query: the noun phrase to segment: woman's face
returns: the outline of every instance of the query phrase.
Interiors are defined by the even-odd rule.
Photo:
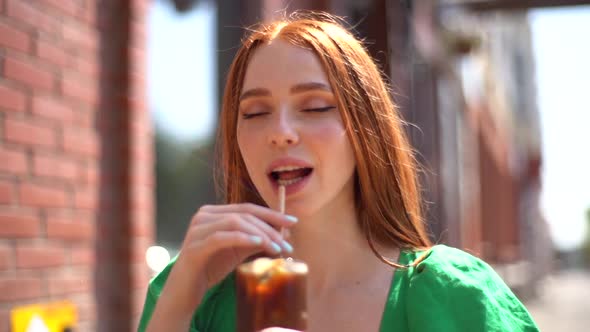
[[[355,166],[354,154],[342,121],[332,89],[319,60],[313,52],[277,39],[268,45],[260,46],[252,56],[246,71],[239,109],[237,131],[238,145],[249,175],[265,202],[271,207],[278,207],[278,185],[286,185],[286,212],[301,217],[314,215],[324,208],[337,209],[354,202],[353,177]]]

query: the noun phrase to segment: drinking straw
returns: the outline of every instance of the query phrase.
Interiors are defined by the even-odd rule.
[[[281,185],[279,187],[279,209],[280,213],[284,214],[285,212],[285,197],[286,195],[285,190],[285,186]],[[288,233],[287,234],[288,230],[284,227],[280,227],[280,233],[284,240],[287,237]],[[280,257],[283,257],[282,253]]]
[[[286,193],[285,192],[285,186],[281,185],[279,187],[279,209],[280,213],[284,214],[285,212],[285,197]],[[285,227],[281,227],[280,232],[283,237],[287,236]]]

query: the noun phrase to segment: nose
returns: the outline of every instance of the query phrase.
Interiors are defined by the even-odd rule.
[[[269,131],[268,140],[270,145],[280,148],[296,145],[299,141],[299,137],[298,132],[296,128],[296,124],[288,117],[287,112],[278,112],[275,121],[272,122],[271,127]]]

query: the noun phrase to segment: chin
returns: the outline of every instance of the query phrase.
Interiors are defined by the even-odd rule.
[[[301,219],[304,219],[316,215],[321,208],[315,204],[310,204],[309,202],[301,201],[296,201],[292,202],[286,202],[286,214],[293,215]]]

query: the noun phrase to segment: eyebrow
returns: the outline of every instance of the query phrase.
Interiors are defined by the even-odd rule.
[[[306,83],[302,83],[294,85],[290,89],[290,93],[293,94],[301,93],[314,90],[320,90],[330,92],[332,92],[331,87],[323,83],[317,82],[308,82]],[[256,97],[271,96],[271,92],[267,89],[263,88],[253,88],[242,93],[239,100],[242,101],[247,98]]]
[[[309,83],[304,83],[298,84],[292,87],[291,86],[290,93],[293,94],[300,93],[309,91],[314,90],[321,90],[331,92],[331,87],[323,83],[315,82],[307,82]]]

